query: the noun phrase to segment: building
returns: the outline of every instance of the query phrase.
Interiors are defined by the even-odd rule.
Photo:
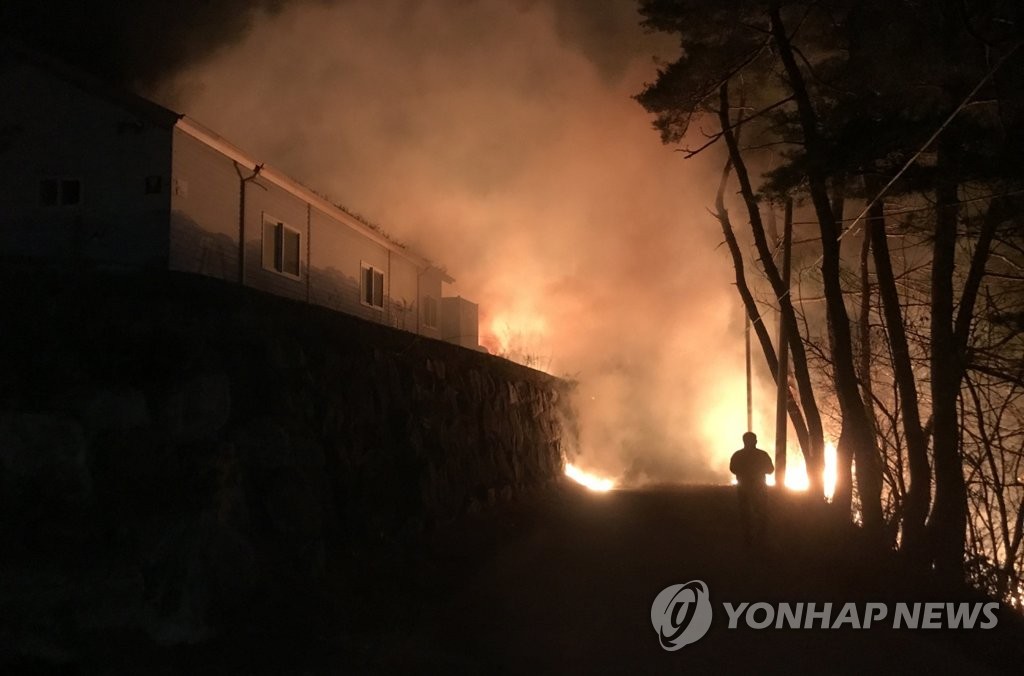
[[[453,297],[443,297],[442,304],[441,336],[443,340],[472,349],[484,349],[479,346],[479,318],[478,305],[458,296]]]
[[[88,262],[108,267],[176,270],[237,282],[267,292],[320,305],[433,338],[442,338],[442,285],[454,281],[443,269],[398,243],[320,195],[250,155],[192,119],[137,96],[107,86],[50,59],[14,46],[0,47],[0,91],[5,102],[0,111],[0,255],[17,259]]]

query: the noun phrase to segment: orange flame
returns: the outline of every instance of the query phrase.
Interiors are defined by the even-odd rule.
[[[537,363],[548,350],[548,337],[549,329],[547,319],[541,315],[528,310],[506,311],[495,314],[485,326],[480,342],[492,353],[536,368]]]
[[[831,501],[835,491],[837,477],[837,451],[835,443],[829,441],[825,443],[823,479],[825,498]],[[807,490],[810,485],[809,477],[806,470],[806,466],[800,461],[787,467],[785,483],[786,488],[800,491]],[[775,479],[774,475],[769,475],[766,482],[770,485],[775,485]],[[797,453],[796,458],[801,458]]]
[[[605,492],[615,488],[615,482],[613,479],[600,477],[591,473],[581,470],[570,463],[566,463],[565,474],[573,480],[591,490],[599,492]]]

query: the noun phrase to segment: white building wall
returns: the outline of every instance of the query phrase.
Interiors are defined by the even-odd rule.
[[[166,265],[171,147],[170,128],[155,124],[151,118],[93,93],[53,73],[50,68],[0,48],[0,196],[0,254],[57,259],[81,259],[114,266],[153,267]],[[41,203],[40,182],[47,179],[79,181],[80,198],[77,204],[45,206]]]
[[[304,198],[282,175],[270,169],[254,175],[254,162],[222,139],[191,124],[175,131],[174,141],[171,248],[171,268],[242,282],[267,292],[317,304],[401,329],[440,338],[440,327],[425,325],[419,307],[426,293],[435,300],[439,316],[442,273],[391,247],[378,235],[367,233],[364,225],[348,215],[325,206],[320,198]],[[284,274],[264,259],[264,222],[279,222],[301,236],[299,275]],[[363,269],[368,266],[383,275],[383,308],[366,303],[363,294]],[[239,209],[244,201],[244,275],[239,272]],[[245,179],[244,200],[241,190]]]
[[[240,170],[242,176],[248,175],[244,168],[239,170],[231,159],[176,128],[173,135],[169,258],[169,267],[173,270],[201,274],[231,281],[239,281],[238,258]]]
[[[298,300],[308,300],[308,264],[307,249],[310,242],[307,221],[309,214],[307,203],[270,181],[259,177],[247,183],[245,195],[245,263],[244,284],[268,292]],[[295,278],[274,270],[263,258],[263,225],[265,217],[284,223],[286,227],[300,233],[300,274]]]
[[[478,305],[460,297],[445,297],[442,303],[442,339],[446,341],[472,349],[479,349],[479,318]]]
[[[447,276],[415,255],[406,252],[271,169],[245,183],[244,208],[241,196],[242,180],[253,175],[254,162],[240,150],[189,120],[132,95],[113,92],[54,65],[0,49],[0,160],[0,255],[43,258],[58,261],[79,258],[126,267],[158,267],[239,282],[274,294],[321,305],[428,337],[441,338],[442,284]],[[298,275],[283,274],[264,263],[263,222],[268,216],[300,234]],[[81,188],[81,199],[73,205],[44,206],[39,199],[42,179],[75,180]],[[361,292],[363,266],[371,266],[383,275],[383,308],[367,304]],[[238,244],[244,231],[244,248]]]
[[[388,309],[388,323],[394,327],[413,332],[419,332],[418,301],[418,279],[420,271],[418,267],[406,258],[395,252],[389,252],[390,281],[388,285],[390,301]]]
[[[362,298],[361,272],[364,264],[384,273],[384,290],[385,300],[390,294],[391,276],[388,272],[389,250],[383,245],[368,238],[350,226],[317,209],[311,209],[310,285],[311,302],[319,304],[380,323],[390,323],[386,313],[389,304],[385,301],[385,307],[381,309],[367,305]]]
[[[419,334],[438,339],[442,338],[441,332],[443,311],[442,296],[443,273],[438,268],[428,268],[422,272],[419,279],[418,292]],[[435,304],[436,312],[435,322],[432,327],[425,316],[428,305],[431,301]]]

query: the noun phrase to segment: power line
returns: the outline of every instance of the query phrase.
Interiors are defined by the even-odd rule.
[[[1001,197],[1009,197],[1024,194],[1024,189],[1005,192],[993,193],[986,195],[954,202],[950,203],[950,206],[968,204],[976,202],[989,200]],[[901,209],[889,211],[885,212],[885,216],[897,216],[909,213],[915,213],[925,211],[931,211],[937,209],[936,205],[929,206]],[[837,219],[836,223],[844,223],[851,222],[855,224],[860,217],[855,218]],[[793,225],[816,225],[818,221],[795,221]],[[804,240],[800,240],[800,244],[815,240],[809,239]]]
[[[882,198],[885,194],[928,147],[932,145],[940,135],[988,81],[1017,49],[1024,43],[1018,42],[995,63],[961,102],[927,140],[904,164],[900,169],[865,206],[850,226],[837,237],[837,242],[854,229],[877,201]],[[823,254],[817,259],[816,263],[821,262]]]
[[[876,202],[883,197],[886,193],[917,159],[927,150],[981,89],[995,74],[999,69],[1021,46],[1024,42],[1017,42],[1000,58],[978,82],[967,95],[925,142],[903,165],[899,170],[865,206],[849,227],[838,235],[836,242],[840,241],[855,228]],[[791,289],[786,289],[777,299],[777,303],[787,296],[791,295]],[[815,261],[811,267],[818,265],[823,259],[823,253]],[[798,275],[803,277],[803,268]],[[764,321],[761,316],[755,321]]]

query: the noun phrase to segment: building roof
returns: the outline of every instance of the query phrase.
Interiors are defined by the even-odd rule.
[[[71,66],[59,60],[24,46],[15,41],[7,40],[0,44],[0,55],[11,55],[17,59],[50,73],[84,91],[125,109],[161,128],[171,129],[182,115],[125,89],[111,84],[91,74]]]

